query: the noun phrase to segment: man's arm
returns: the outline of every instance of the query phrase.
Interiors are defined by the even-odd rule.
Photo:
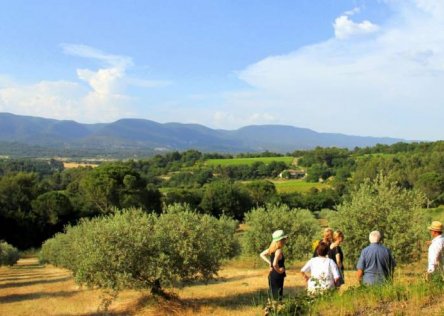
[[[359,283],[361,284],[362,282],[363,275],[363,273],[364,275],[363,270],[359,269],[356,271],[356,275]]]
[[[365,249],[362,251],[357,264],[357,270],[356,274],[359,283],[362,283],[362,279],[364,274],[365,264],[365,255],[364,253]]]

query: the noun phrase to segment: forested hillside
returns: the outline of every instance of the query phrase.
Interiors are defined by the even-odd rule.
[[[81,218],[89,218],[114,213],[116,209],[139,208],[148,213],[153,212],[159,214],[169,205],[185,203],[198,212],[219,217],[223,214],[239,221],[244,220],[244,214],[254,207],[261,207],[271,204],[284,204],[291,208],[301,208],[316,212],[326,209],[334,210],[345,199],[352,188],[368,179],[374,179],[381,173],[401,188],[420,191],[426,195],[426,207],[436,207],[444,202],[444,142],[429,143],[401,143],[349,150],[338,148],[318,148],[307,151],[296,151],[288,158],[269,152],[261,154],[244,154],[236,156],[203,153],[193,150],[156,155],[151,159],[108,162],[103,162],[96,168],[86,167],[65,170],[62,163],[56,160],[0,159],[0,238],[20,248],[39,247],[44,240],[61,231],[65,225],[77,223]],[[286,170],[300,169],[306,176],[302,179],[285,179]],[[258,159],[242,164],[251,156]]]

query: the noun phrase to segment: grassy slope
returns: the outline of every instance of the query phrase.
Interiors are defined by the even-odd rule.
[[[131,291],[123,291],[110,307],[110,315],[261,315],[266,296],[268,270],[265,264],[258,259],[241,259],[228,261],[223,267],[217,279],[206,284],[195,284],[172,290],[176,297],[169,301],[154,298],[148,294]],[[98,315],[97,310],[104,293],[99,290],[80,288],[74,281],[69,271],[48,265],[40,265],[35,257],[22,259],[13,267],[0,267],[0,315]],[[341,289],[340,294],[315,303],[313,315],[444,315],[444,287],[433,287],[422,281],[426,265],[425,251],[420,262],[396,268],[394,285],[373,290],[346,291],[357,286],[354,269],[350,266],[345,276],[346,283]],[[285,293],[291,297],[304,290],[305,285],[298,272],[303,263],[298,263],[286,266],[288,270],[285,284]],[[444,207],[428,210],[434,219],[442,219],[444,215]]]
[[[237,259],[226,264],[220,272],[219,278],[206,284],[196,284],[173,290],[176,297],[169,301],[153,298],[149,294],[132,291],[123,291],[110,307],[110,315],[261,315],[263,305],[266,300],[267,276],[268,270],[262,261],[247,259]],[[68,271],[48,265],[44,266],[38,264],[35,258],[21,259],[18,266],[0,268],[0,315],[98,315],[97,310],[104,292],[79,287],[75,284]],[[324,315],[379,315],[383,314],[398,315],[438,314],[444,311],[444,292],[432,292],[426,288],[421,288],[417,286],[425,266],[425,260],[416,264],[401,268],[396,271],[395,287],[375,291],[346,293],[331,301],[319,302],[315,307],[315,314]],[[289,264],[285,287],[285,294],[292,296],[304,290],[304,283],[298,272],[303,263]],[[348,288],[357,286],[354,271],[350,270],[346,272],[346,284],[341,290],[342,294]]]

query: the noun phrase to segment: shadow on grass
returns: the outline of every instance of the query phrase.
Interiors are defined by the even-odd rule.
[[[1,304],[8,303],[20,302],[29,300],[33,300],[43,298],[52,298],[65,297],[69,297],[77,293],[76,291],[60,291],[58,292],[39,292],[35,293],[19,294],[12,294],[4,296],[0,296],[0,302]]]
[[[240,314],[242,309],[249,308],[261,307],[265,306],[268,300],[268,290],[259,290],[261,291],[256,291],[216,297],[200,298],[188,298],[184,299],[176,298],[159,302],[156,308],[156,315],[181,315],[186,310],[190,310],[196,313],[201,311],[202,308],[222,308],[228,311],[234,315]],[[293,293],[303,291],[306,287],[298,286],[296,287],[285,287],[284,292],[287,293]],[[284,294],[285,298],[288,294]]]
[[[22,270],[14,272],[2,273],[0,271],[0,280],[2,280],[6,278],[17,277],[42,277],[58,275],[65,274],[66,276],[66,273],[60,272],[40,271],[20,271]]]
[[[150,315],[182,315],[186,311],[195,313],[199,313],[204,308],[222,308],[235,315],[241,315],[241,309],[247,308],[264,307],[268,299],[268,290],[255,291],[218,297],[200,298],[188,298],[182,299],[174,295],[169,299],[153,296],[149,294],[143,295],[134,303],[129,306],[124,310],[118,311],[99,312],[83,314],[79,316],[101,316],[108,315],[115,316],[134,315],[146,308],[153,307],[152,312],[150,309]],[[293,293],[303,291],[305,287],[286,287],[284,291],[287,293]]]
[[[31,264],[15,265],[9,268],[13,270],[19,270],[36,269],[41,269],[45,267],[45,265],[44,264],[34,263],[29,263]]]
[[[19,274],[7,275],[6,277],[0,276],[0,282],[16,281],[33,280],[43,279],[54,278],[59,278],[64,277],[67,275],[65,274],[57,273],[53,274],[47,273],[49,274]]]
[[[13,282],[2,284],[0,284],[0,289],[9,288],[13,288],[29,286],[41,284],[48,284],[61,282],[66,281],[71,279],[70,275],[65,277],[57,278],[53,279],[25,281],[26,282]]]
[[[239,275],[241,276],[225,277],[219,277],[206,281],[198,281],[194,280],[189,282],[176,283],[175,282],[174,287],[179,288],[200,286],[203,285],[207,285],[222,284],[227,282],[231,282],[240,281],[252,278],[256,276],[248,275],[243,275],[245,276]]]
[[[100,311],[92,313],[88,313],[79,315],[80,316],[123,316],[134,315],[136,314],[143,309],[148,306],[153,306],[158,304],[159,300],[151,295],[147,294],[146,294],[144,295],[143,295],[139,298],[133,303],[124,310],[120,311],[112,311],[104,312]]]
[[[268,290],[261,290],[259,291],[249,292],[219,297],[214,297],[193,299],[182,299],[181,301],[192,306],[206,306],[223,307],[231,310],[235,310],[247,306],[258,306],[266,303],[268,296]],[[305,289],[304,287],[300,286],[294,286],[290,287],[284,287],[284,293],[290,293],[299,292]]]

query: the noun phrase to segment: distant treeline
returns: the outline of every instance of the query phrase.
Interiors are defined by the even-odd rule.
[[[144,148],[136,147],[138,148],[118,147],[110,148],[90,147],[86,148],[82,146],[76,147],[75,146],[65,147],[61,145],[57,146],[46,146],[32,145],[16,142],[10,142],[0,141],[0,156],[7,156],[13,158],[45,158],[58,156],[59,157],[84,158],[104,158],[125,159],[128,157],[152,157],[157,152],[150,148]]]
[[[56,160],[0,159],[0,238],[19,248],[38,247],[45,240],[68,224],[74,224],[81,218],[90,218],[111,213],[116,209],[136,207],[148,212],[161,213],[169,204],[184,203],[201,213],[217,216],[224,214],[238,220],[243,220],[244,214],[254,207],[260,207],[267,204],[285,204],[292,208],[301,208],[317,211],[326,208],[334,209],[347,195],[351,187],[362,182],[367,178],[374,179],[381,172],[402,188],[419,190],[426,194],[429,206],[444,203],[444,142],[428,143],[403,143],[350,150],[337,148],[318,148],[307,151],[295,151],[292,155],[298,158],[299,167],[307,171],[306,181],[326,181],[331,187],[321,191],[314,189],[307,193],[293,193],[279,194],[270,179],[276,178],[281,171],[294,167],[281,162],[263,163],[259,162],[248,165],[209,166],[204,163],[208,159],[230,159],[234,156],[190,150],[183,152],[170,152],[147,159],[101,163],[97,168],[85,167],[65,170],[62,163]],[[256,155],[262,157],[269,157],[274,154],[269,152]],[[255,154],[243,154],[242,157],[251,157]]]

